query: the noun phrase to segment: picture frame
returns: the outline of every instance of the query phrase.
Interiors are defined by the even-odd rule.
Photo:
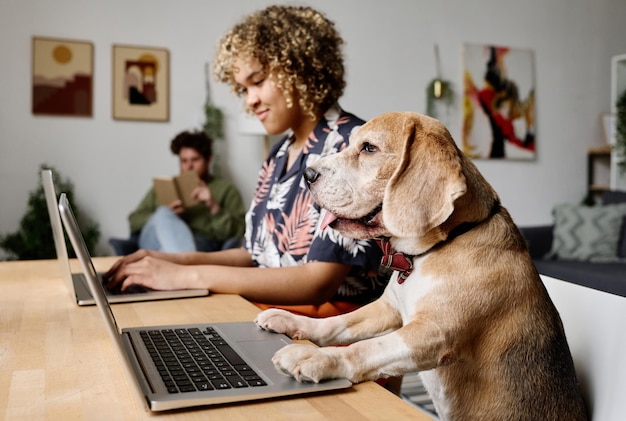
[[[614,144],[614,116],[609,113],[603,113],[600,115],[600,119],[604,137],[605,142],[608,146]]]
[[[529,49],[498,45],[465,43],[463,47],[463,79],[462,148],[464,153],[473,159],[521,160],[530,161],[536,160],[536,145],[538,140],[535,122],[536,106],[535,59],[534,52]]]
[[[92,42],[87,41],[35,36],[32,39],[32,73],[31,108],[33,115],[63,116],[74,117],[91,117],[93,108],[94,46]]]
[[[112,45],[112,88],[113,92],[112,105],[112,115],[114,120],[169,121],[169,82],[170,78],[169,61],[169,52],[166,48],[123,45]]]

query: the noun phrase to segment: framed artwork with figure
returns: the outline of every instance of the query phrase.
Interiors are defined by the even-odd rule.
[[[535,97],[536,93],[535,84],[534,55],[532,51],[505,46],[464,44],[463,111],[462,134],[464,154],[476,159],[535,160],[536,154]]]
[[[113,57],[113,98],[112,103],[114,120],[169,121],[169,50],[162,48],[119,45],[113,45],[112,53]]]
[[[94,47],[91,42],[55,38],[39,37],[33,37],[32,42],[32,114],[38,115],[81,117],[91,117],[93,100],[93,55]]]

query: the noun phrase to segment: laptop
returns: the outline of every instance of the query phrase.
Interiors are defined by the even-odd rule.
[[[153,411],[160,411],[192,407],[281,397],[349,388],[352,384],[348,379],[336,379],[318,383],[300,383],[291,377],[277,372],[270,360],[277,350],[293,342],[286,335],[268,332],[261,329],[252,322],[231,322],[125,328],[120,331],[84,241],[66,196],[62,194],[59,201],[59,209],[63,223],[80,262],[97,305],[122,360],[123,365],[133,380],[137,393],[148,408]]]
[[[55,247],[58,261],[69,292],[79,306],[96,304],[82,273],[72,273],[69,258],[58,207],[57,196],[53,180],[52,170],[46,169],[41,172],[42,181],[52,228]],[[117,303],[193,297],[209,295],[208,289],[193,289],[170,291],[148,291],[144,290],[138,291],[136,287],[130,292],[116,292],[107,290],[107,295],[110,303]]]

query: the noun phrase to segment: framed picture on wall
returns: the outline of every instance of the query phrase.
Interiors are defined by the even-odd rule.
[[[497,45],[465,44],[464,49],[463,111],[462,136],[463,151],[466,155],[476,159],[534,160],[536,156],[535,98],[536,92],[534,62],[534,53],[530,50]]]
[[[113,45],[112,50],[113,59],[112,88],[113,86],[112,113],[115,120],[169,121],[169,53],[167,49],[161,48],[118,45]]]
[[[93,54],[94,48],[92,42],[42,37],[33,37],[32,42],[32,114],[37,115],[45,115],[91,117],[93,100]]]

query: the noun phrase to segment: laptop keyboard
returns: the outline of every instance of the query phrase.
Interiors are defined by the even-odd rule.
[[[140,335],[169,393],[175,393],[237,388],[266,386],[266,384],[256,372],[250,368],[240,356],[221,337],[213,328],[209,327],[202,330],[198,328],[151,330],[141,331]]]

